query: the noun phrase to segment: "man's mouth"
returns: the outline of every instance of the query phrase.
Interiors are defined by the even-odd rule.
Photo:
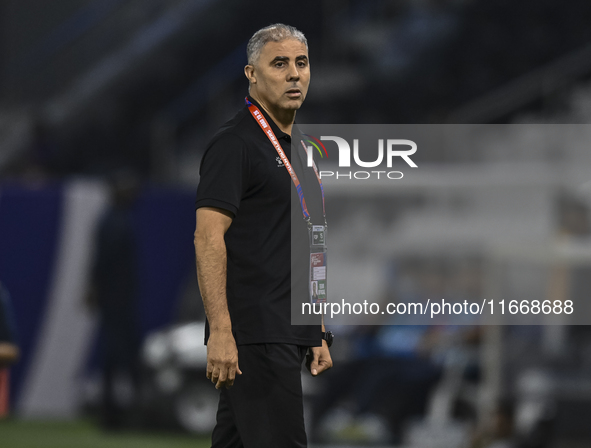
[[[290,89],[286,91],[286,95],[291,98],[297,98],[301,97],[302,94],[300,90],[295,88],[294,89]]]

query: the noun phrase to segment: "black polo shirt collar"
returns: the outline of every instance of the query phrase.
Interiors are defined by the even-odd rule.
[[[259,108],[259,109],[264,116],[267,121],[270,125],[277,139],[284,139],[289,142],[291,141],[291,136],[281,130],[260,104],[249,95],[247,95],[247,99]]]

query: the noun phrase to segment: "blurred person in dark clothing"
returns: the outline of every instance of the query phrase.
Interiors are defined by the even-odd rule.
[[[113,177],[111,188],[112,204],[100,221],[96,237],[96,246],[94,263],[92,273],[92,285],[88,300],[90,306],[98,311],[100,316],[102,343],[101,347],[102,375],[102,423],[106,429],[114,429],[126,423],[127,418],[122,401],[117,395],[115,385],[118,378],[125,375],[132,387],[133,398],[137,401],[139,388],[139,363],[138,356],[140,345],[136,306],[138,287],[137,260],[138,256],[134,229],[133,208],[138,192],[138,181],[129,173],[120,173]]]
[[[0,281],[0,418],[4,417],[8,414],[9,392],[9,372],[8,367],[19,359],[19,349],[16,344],[16,340],[14,318],[11,307],[10,298],[7,291]]]

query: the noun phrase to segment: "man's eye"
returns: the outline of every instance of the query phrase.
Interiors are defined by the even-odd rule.
[[[276,65],[276,67],[282,67],[284,64],[284,62],[277,62]]]

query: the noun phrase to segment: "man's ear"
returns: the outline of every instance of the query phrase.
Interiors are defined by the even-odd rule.
[[[251,84],[255,84],[256,82],[256,78],[254,73],[255,71],[254,66],[249,64],[250,65],[246,65],[244,69],[244,72],[247,78]]]

